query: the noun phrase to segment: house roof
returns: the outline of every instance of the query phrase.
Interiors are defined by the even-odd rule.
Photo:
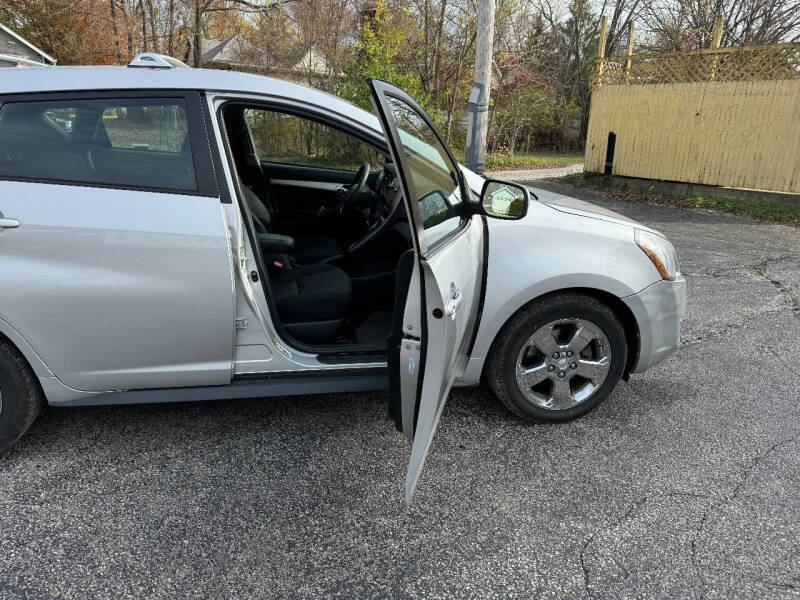
[[[49,64],[55,65],[57,61],[55,59],[33,44],[1,23],[0,24],[0,29],[38,54]]]
[[[294,71],[321,74],[334,73],[342,75],[341,71],[335,67],[324,53],[319,51],[314,44],[303,46],[296,59],[292,61],[291,70]]]
[[[222,62],[234,64],[238,63],[243,50],[250,50],[252,46],[250,43],[239,37],[235,36],[223,40],[215,39],[201,38],[201,60],[203,63],[212,62]]]
[[[260,64],[269,64],[271,68],[286,71],[319,74],[334,72],[341,74],[330,62],[323,52],[319,51],[314,44],[295,44],[289,48],[268,54],[263,50],[258,48],[248,41],[237,36],[224,39],[217,39],[201,38],[200,42],[201,54],[201,64],[222,63],[235,66],[256,66]]]

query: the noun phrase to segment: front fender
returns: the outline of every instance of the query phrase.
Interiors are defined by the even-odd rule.
[[[484,361],[497,334],[512,315],[528,303],[547,294],[568,289],[598,290],[621,299],[637,293],[661,278],[656,269],[635,243],[633,227],[560,212],[537,202],[532,202],[526,217],[518,221],[489,220],[489,249],[486,293],[481,321],[467,370],[459,379],[460,384],[475,383],[480,377]]]

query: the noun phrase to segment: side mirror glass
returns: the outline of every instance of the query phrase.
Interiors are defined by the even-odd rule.
[[[524,186],[514,183],[490,179],[485,181],[481,195],[481,203],[485,214],[492,217],[506,219],[521,219],[527,212],[530,196],[529,191]]]
[[[444,196],[440,190],[433,190],[425,195],[419,200],[418,205],[424,228],[428,228],[438,224],[446,220],[448,215],[448,204]]]

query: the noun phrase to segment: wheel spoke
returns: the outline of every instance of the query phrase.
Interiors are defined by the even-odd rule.
[[[552,334],[552,328],[542,328],[534,334],[530,340],[530,342],[544,354],[548,356],[559,350],[559,346]]]
[[[560,409],[565,408],[573,404],[569,382],[567,379],[558,379],[553,382],[552,396],[553,400],[552,407],[556,409]]]
[[[525,368],[518,366],[517,371],[517,380],[520,385],[530,388],[540,383],[546,379],[548,372],[546,363],[542,363],[541,365],[529,368]]]
[[[570,340],[567,345],[568,350],[573,351],[576,355],[583,351],[594,338],[592,332],[590,332],[586,326],[579,326],[576,330],[573,336]]]
[[[596,384],[599,384],[605,377],[609,369],[610,363],[608,357],[604,357],[597,361],[582,359],[577,360],[577,367],[575,370],[575,374],[582,376]]]

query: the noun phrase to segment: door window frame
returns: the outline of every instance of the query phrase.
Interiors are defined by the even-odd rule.
[[[421,258],[427,258],[435,254],[466,230],[471,217],[476,211],[470,209],[472,198],[459,163],[423,108],[412,98],[403,98],[386,89],[379,89],[379,93],[382,109],[376,111],[383,126],[389,134],[387,141],[392,147],[393,154],[401,164],[397,165],[398,171],[404,174],[401,178],[404,193],[408,201],[407,205],[411,211],[417,248]],[[401,139],[390,108],[385,104],[384,96],[390,97],[409,106],[419,115],[432,132],[443,148],[448,158],[455,167],[461,199],[457,206],[453,206],[460,218],[458,226],[445,234],[428,246],[425,236],[425,230],[418,204],[418,200],[408,187],[411,177],[404,150],[396,147],[395,140]],[[369,79],[370,83],[380,85],[392,85],[377,79]],[[392,115],[391,119],[384,118],[384,114]]]
[[[181,99],[185,104],[191,151],[197,186],[196,190],[179,189],[142,185],[102,183],[39,177],[9,176],[0,175],[0,181],[11,181],[109,189],[113,189],[220,198],[220,193],[211,155],[210,143],[203,115],[203,105],[200,92],[195,90],[150,89],[112,91],[106,90],[90,91],[25,93],[0,95],[0,111],[6,104],[19,103],[84,101],[91,100],[114,100]]]
[[[262,285],[272,328],[280,343],[296,351],[313,355],[324,367],[323,372],[330,368],[343,365],[359,368],[373,369],[376,355],[375,349],[345,349],[336,345],[309,345],[293,338],[285,329],[278,313],[270,280],[260,246],[257,241],[251,212],[244,199],[224,116],[225,109],[231,106],[249,107],[283,112],[312,120],[339,130],[352,136],[387,156],[391,155],[380,133],[371,134],[372,130],[366,127],[359,129],[358,122],[344,115],[334,116],[323,108],[308,104],[300,104],[292,99],[261,98],[229,92],[222,92],[209,97],[218,102],[214,111],[221,138],[219,152],[227,162],[233,187],[233,192],[237,198],[247,239],[254,257],[259,276],[258,284]],[[354,357],[365,357],[364,363],[354,362]],[[385,348],[380,357],[380,362],[386,363]],[[266,331],[271,336],[273,332]]]
[[[232,104],[241,106],[245,109],[260,110],[279,114],[283,114],[306,120],[323,126],[354,139],[368,146],[374,151],[381,154],[385,157],[389,155],[388,148],[376,145],[373,139],[360,135],[356,130],[349,128],[342,122],[336,121],[313,112],[284,106],[267,106],[266,103],[242,102],[231,101]],[[357,170],[344,169],[337,167],[324,166],[301,163],[266,160],[259,155],[259,160],[263,163],[279,165],[297,166],[303,168],[355,173]],[[251,125],[246,122],[251,145],[257,151]]]
[[[391,158],[392,154],[389,142],[383,132],[364,125],[349,116],[332,111],[325,107],[288,97],[259,97],[257,93],[252,94],[231,92],[222,92],[214,95],[220,102],[216,109],[216,120],[221,133],[225,136],[224,151],[229,154],[226,128],[222,114],[225,107],[231,104],[285,113],[314,121],[341,131],[356,138]],[[448,157],[456,167],[461,197],[461,202],[455,208],[459,213],[460,221],[458,226],[429,245],[424,245],[425,251],[419,253],[424,257],[430,256],[449,244],[451,240],[467,229],[470,217],[480,211],[476,208],[471,208],[475,203],[471,191],[467,185],[460,164],[423,109],[415,101],[413,107],[422,116],[424,121],[431,127],[437,139],[443,147]],[[421,218],[416,202],[409,202],[413,213],[408,219],[421,223]],[[373,115],[381,122],[381,116],[374,110]],[[228,155],[229,168],[236,170]],[[404,188],[402,192],[410,198],[410,193]],[[395,165],[396,169],[406,168],[402,165]],[[415,241],[415,249],[420,250]]]
[[[222,131],[226,130],[222,114],[225,107],[236,105],[245,109],[249,108],[287,114],[300,118],[306,119],[331,128],[354,138],[382,154],[390,156],[389,148],[378,135],[368,135],[365,131],[353,126],[357,123],[347,117],[335,118],[323,112],[297,105],[290,101],[284,102],[272,99],[259,100],[254,98],[229,96],[221,95],[217,97],[226,99],[217,109],[217,121]],[[303,167],[326,169],[326,167],[320,167],[304,165],[296,165]],[[295,164],[293,163],[271,163],[275,164]],[[248,132],[251,138],[252,145],[252,133]],[[332,170],[342,170],[340,169],[328,168]]]

